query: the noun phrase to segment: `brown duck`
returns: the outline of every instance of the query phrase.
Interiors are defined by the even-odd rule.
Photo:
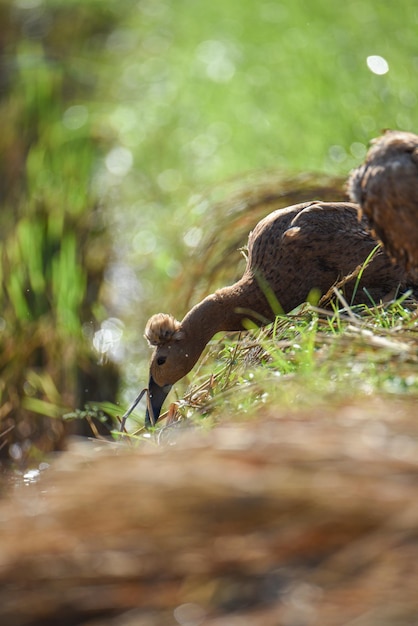
[[[149,392],[152,419],[147,409],[146,424],[156,423],[164,401],[173,384],[184,376],[193,368],[209,340],[219,331],[239,331],[245,329],[245,320],[251,320],[261,326],[273,320],[278,311],[278,302],[281,311],[288,312],[304,302],[313,288],[324,294],[339,280],[353,272],[377,246],[376,241],[369,232],[365,218],[359,220],[357,205],[349,203],[327,203],[315,201],[296,205],[275,211],[259,222],[249,236],[247,265],[242,278],[232,285],[218,290],[193,307],[180,323],[170,315],[161,313],[152,316],[146,325],[145,336],[151,346],[155,346],[150,365]],[[401,268],[393,263],[384,251],[380,248],[364,271],[356,291],[354,278],[344,285],[345,298],[352,304],[377,302],[396,291],[407,287],[407,276]]]
[[[400,265],[408,270],[414,269],[418,278],[418,136],[412,133],[397,131],[387,131],[384,135],[374,140],[364,163],[351,173],[348,185],[351,199],[359,204],[368,219],[373,232],[382,243],[390,256]]]

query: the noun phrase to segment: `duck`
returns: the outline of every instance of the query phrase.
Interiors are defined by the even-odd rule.
[[[350,200],[358,204],[362,213],[367,217],[372,232],[383,245],[387,252],[396,263],[408,271],[413,271],[418,278],[418,135],[404,131],[388,130],[382,135],[372,140],[370,149],[367,153],[364,163],[352,171],[348,180],[348,191]]]
[[[148,405],[145,418],[145,426],[155,425],[164,402],[173,385],[192,370],[207,344],[217,332],[244,331],[250,324],[263,326],[272,322],[279,313],[286,314],[305,302],[313,289],[324,294],[341,279],[348,276],[372,254],[371,260],[365,267],[358,285],[355,276],[344,284],[344,295],[349,304],[374,304],[397,292],[405,291],[408,287],[408,276],[403,268],[393,263],[388,255],[371,234],[365,216],[359,218],[359,208],[355,203],[311,201],[273,211],[258,223],[248,237],[247,262],[243,276],[233,284],[219,289],[191,308],[180,322],[168,313],[157,313],[148,320],[145,329],[145,338],[153,349],[150,364],[148,390]]]

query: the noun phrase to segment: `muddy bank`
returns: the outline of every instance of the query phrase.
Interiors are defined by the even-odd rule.
[[[418,614],[416,583],[418,579],[418,431],[414,403],[384,400],[361,405],[348,404],[332,410],[324,407],[290,415],[275,413],[244,424],[225,423],[207,434],[178,428],[168,432],[163,445],[144,444],[134,451],[99,443],[77,444],[55,460],[36,485],[16,487],[0,504],[0,622],[9,626],[82,625],[166,626],[172,624],[214,626],[299,626],[353,624],[357,626],[412,625]]]

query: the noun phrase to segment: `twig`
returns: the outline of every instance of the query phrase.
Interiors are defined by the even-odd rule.
[[[342,304],[344,309],[352,322],[355,324],[357,323],[357,319],[356,317],[353,313],[350,306],[347,301],[344,297],[342,293],[335,287],[333,287],[333,290],[337,298],[341,303]]]
[[[126,432],[125,430],[125,426],[127,418],[128,418],[140,401],[146,392],[147,396],[147,404],[149,404],[149,393],[148,388],[144,388],[137,397],[134,402],[121,418],[121,421],[120,432]],[[151,411],[150,414],[153,421],[153,416]]]

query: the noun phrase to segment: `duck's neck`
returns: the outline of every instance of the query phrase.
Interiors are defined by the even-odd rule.
[[[249,281],[247,276],[231,286],[223,288],[208,296],[189,311],[181,323],[181,330],[196,342],[196,348],[202,350],[208,342],[219,331],[240,331],[246,328],[245,321],[249,319],[261,326],[271,320],[271,312],[269,318],[266,317],[266,303],[263,295],[254,281]]]

